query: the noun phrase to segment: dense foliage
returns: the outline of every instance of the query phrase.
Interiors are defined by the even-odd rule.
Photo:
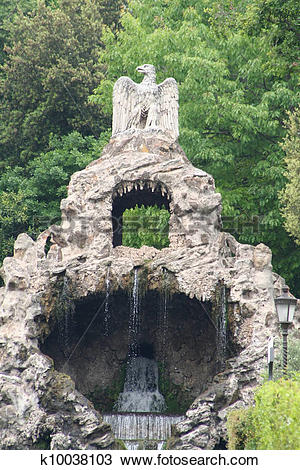
[[[50,133],[65,135],[75,129],[85,135],[98,135],[102,129],[99,109],[88,102],[87,98],[101,78],[98,63],[98,51],[102,46],[101,38],[103,25],[99,7],[95,0],[61,0],[58,8],[50,8],[44,1],[40,1],[34,11],[26,15],[20,11],[10,25],[9,38],[11,45],[5,48],[7,56],[2,72],[3,79],[1,87],[2,102],[1,107],[2,120],[0,130],[0,138],[6,161],[15,161],[16,157],[25,162],[46,148]]]
[[[258,389],[255,395],[255,406],[251,408],[233,411],[229,416],[227,424],[229,440],[229,448],[238,450],[245,449],[272,450],[300,450],[300,435],[299,431],[300,413],[300,374],[294,374],[293,378],[288,380],[284,378],[274,382],[272,381],[267,382]]]
[[[285,220],[285,228],[295,239],[297,244],[300,245],[300,108],[297,108],[294,113],[289,113],[289,120],[287,124],[288,133],[282,146],[286,154],[285,160],[287,168],[286,174],[288,182],[284,190],[281,194],[281,200],[283,208],[283,216]]]
[[[262,241],[272,248],[274,256],[274,268],[282,274],[295,290],[299,281],[300,253],[296,246],[284,230],[279,208],[278,193],[285,184],[283,152],[280,145],[285,133],[283,122],[287,111],[296,106],[300,95],[297,90],[296,37],[293,31],[296,26],[296,7],[280,7],[280,2],[261,2],[230,2],[186,1],[182,0],[168,1],[133,0],[129,3],[130,8],[121,19],[123,27],[116,36],[107,29],[103,39],[105,46],[100,58],[102,64],[107,66],[106,76],[96,91],[93,101],[101,104],[107,112],[111,112],[111,96],[113,84],[117,77],[126,73],[138,81],[135,66],[142,62],[155,63],[159,81],[168,76],[174,76],[179,83],[180,99],[180,142],[192,162],[212,174],[223,197],[223,209],[224,229],[236,235],[239,241],[254,244]],[[291,34],[286,33],[288,26],[282,27],[279,20],[284,15],[288,16]]]
[[[103,132],[102,138],[98,140],[91,136],[85,137],[75,131],[64,137],[50,136],[47,152],[42,153],[28,164],[26,171],[20,166],[8,167],[0,179],[0,258],[11,254],[14,241],[18,234],[25,231],[34,237],[54,223],[58,223],[60,219],[60,200],[67,195],[67,187],[71,174],[83,168],[89,163],[99,157],[103,147],[109,136]]]
[[[20,10],[26,13],[32,10],[36,5],[36,0],[1,0],[0,9],[0,64],[5,60],[5,56],[4,47],[9,41],[8,34],[9,25],[10,21],[12,21],[14,17],[17,17]]]
[[[294,293],[300,295],[300,251],[284,227],[278,196],[286,184],[286,161],[288,166],[287,178],[295,185],[287,159],[291,152],[287,139],[282,149],[281,144],[287,133],[284,123],[289,113],[293,113],[299,101],[298,81],[299,63],[297,55],[299,36],[297,13],[298,7],[296,0],[218,0],[130,0],[22,0],[18,2],[4,0],[0,8],[0,45],[6,45],[1,53],[0,102],[0,172],[1,207],[0,258],[10,253],[11,242],[21,229],[34,234],[45,227],[44,216],[50,219],[58,217],[58,200],[64,193],[63,188],[74,169],[64,150],[72,152],[65,139],[70,133],[74,142],[74,152],[87,152],[86,160],[82,157],[75,165],[77,170],[94,155],[90,145],[97,147],[96,140],[107,138],[111,120],[111,94],[114,81],[124,73],[139,81],[135,66],[146,62],[155,64],[159,81],[173,75],[178,80],[180,95],[180,142],[193,164],[212,174],[222,195],[224,229],[232,233],[242,242],[254,244],[264,242],[272,248],[274,269],[284,277]],[[40,174],[46,175],[52,158],[57,162],[47,182]],[[283,203],[287,230],[297,238],[287,221],[287,197]],[[294,218],[299,216],[299,207],[294,205]],[[79,138],[86,139],[82,148]],[[126,243],[141,243],[130,239]]]
[[[60,219],[59,200],[65,196],[68,182],[72,173],[83,168],[92,160],[99,157],[104,144],[109,139],[110,116],[105,117],[98,106],[89,103],[88,97],[102,78],[98,58],[99,51],[103,46],[101,38],[103,24],[111,23],[112,28],[116,28],[119,20],[121,1],[113,2],[105,0],[23,0],[19,2],[4,2],[0,9],[1,20],[0,41],[3,46],[1,58],[4,63],[0,78],[0,201],[0,263],[6,255],[12,255],[13,240],[24,230],[34,237],[52,223]]]
[[[156,206],[143,207],[143,205],[139,208],[137,205],[135,208],[126,210],[123,215],[123,220],[122,243],[125,246],[129,246],[139,248],[144,245],[152,246],[159,249],[169,246],[168,231],[169,233],[169,221],[170,213],[165,209],[160,209]]]

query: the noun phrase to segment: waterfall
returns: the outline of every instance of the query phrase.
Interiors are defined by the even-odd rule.
[[[217,340],[217,347],[218,359],[221,367],[224,368],[225,366],[226,356],[227,338],[227,334],[226,330],[227,326],[227,316],[226,293],[226,289],[223,284],[220,289],[220,304],[218,321]]]
[[[125,382],[123,392],[121,392],[115,405],[117,413],[104,415],[104,420],[110,424],[116,438],[123,440],[128,449],[137,449],[144,445],[161,449],[164,442],[171,436],[171,425],[183,419],[183,417],[161,415],[165,408],[165,400],[158,387],[158,366],[156,361],[152,358],[140,356],[139,339],[141,319],[138,271],[135,267],[132,293],[130,301],[128,358]],[[161,330],[163,334],[163,346],[166,347],[167,315],[167,289],[164,289],[160,315]]]
[[[129,327],[129,358],[137,357],[138,353],[138,338],[140,323],[140,308],[139,287],[138,270],[136,267],[134,270],[134,282],[131,300],[130,304]]]
[[[116,407],[119,412],[162,412],[165,406],[164,398],[160,393],[158,389],[158,368],[155,360],[142,357],[134,357],[129,360],[123,392],[119,396]]]
[[[74,315],[75,307],[72,298],[68,277],[65,274],[64,278],[62,291],[60,299],[60,317],[58,323],[59,334],[63,350],[65,356],[68,356],[71,346],[72,326],[73,328]]]
[[[163,268],[163,282],[162,291],[160,297],[160,307],[158,321],[158,327],[160,335],[160,341],[161,355],[163,363],[165,363],[166,351],[167,340],[168,322],[168,291],[167,272],[165,268]]]
[[[171,435],[171,426],[184,419],[184,416],[174,416],[151,414],[143,414],[128,413],[124,414],[104,414],[103,417],[104,421],[111,425],[115,437],[124,441],[127,449],[134,450],[141,446],[141,441],[154,441],[156,449],[161,449],[164,443]]]
[[[104,420],[111,424],[115,437],[123,440],[127,448],[133,450],[146,444],[158,449],[162,448],[163,443],[171,436],[171,425],[179,421],[184,418],[176,416],[169,416],[157,414],[164,410],[165,406],[165,401],[158,389],[158,367],[155,360],[143,357],[131,357],[128,363],[126,377],[123,391],[119,396],[116,406],[119,414],[105,415]],[[140,443],[144,440],[144,444]]]
[[[106,275],[106,281],[105,279],[106,289],[105,301],[104,310],[104,335],[107,336],[109,335],[110,327],[110,319],[111,315],[110,306],[109,301],[110,303],[110,284],[109,271],[109,267],[108,267]]]
[[[116,406],[117,410],[121,412],[159,412],[163,410],[164,406],[164,399],[158,390],[158,368],[155,360],[139,356],[139,348],[140,312],[140,302],[139,289],[138,268],[134,269],[134,281],[130,305],[129,326],[129,341],[128,358],[126,376],[123,392],[119,396]]]

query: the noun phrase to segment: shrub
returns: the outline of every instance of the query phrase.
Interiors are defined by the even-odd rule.
[[[251,421],[251,415],[252,408],[243,408],[241,409],[235,410],[230,413],[227,420],[228,442],[228,448],[236,450],[242,450],[250,448],[256,448],[254,441],[253,427]],[[253,447],[248,447],[250,442],[252,443]]]
[[[265,383],[256,391],[255,398],[255,406],[245,409],[232,411],[229,415],[227,423],[228,435],[228,445],[229,449],[287,450],[300,450],[300,432],[299,428],[300,418],[300,373],[294,373],[289,379],[283,378],[275,382],[271,381]]]

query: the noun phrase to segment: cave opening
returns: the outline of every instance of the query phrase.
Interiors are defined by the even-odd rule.
[[[116,187],[113,194],[112,203],[112,217],[113,239],[113,248],[121,245],[130,246],[131,239],[129,231],[134,234],[138,233],[141,230],[151,231],[153,235],[148,238],[148,243],[155,247],[155,239],[160,240],[159,231],[164,235],[166,232],[166,238],[168,241],[168,231],[165,226],[161,227],[155,219],[155,211],[147,214],[145,211],[146,208],[156,208],[156,210],[162,210],[167,211],[170,215],[170,208],[171,196],[166,186],[162,182],[149,181],[123,182]],[[124,236],[124,214],[128,215],[128,210],[140,208],[144,210],[144,214],[148,220],[144,226],[144,221],[141,213],[135,212],[129,220],[127,215],[126,236]],[[163,215],[161,216],[166,220],[168,225],[169,220]],[[168,243],[164,242],[164,246],[168,246]],[[155,232],[159,236],[155,238]]]
[[[166,400],[166,414],[182,414],[199,394],[206,389],[208,383],[218,371],[218,360],[216,350],[216,330],[211,319],[211,302],[200,302],[195,299],[191,299],[182,293],[177,293],[168,298],[166,319],[166,310],[162,310],[162,293],[156,290],[149,290],[141,297],[139,327],[137,340],[138,346],[137,355],[156,361],[159,369],[159,387]],[[101,293],[76,300],[74,311],[68,320],[64,317],[57,321],[49,335],[41,345],[42,352],[53,358],[56,370],[66,373],[74,380],[76,388],[91,401],[100,412],[112,412],[119,395],[123,389],[128,361],[130,312],[131,298],[130,294],[122,289],[112,293],[110,300],[109,329],[106,323],[105,294]]]

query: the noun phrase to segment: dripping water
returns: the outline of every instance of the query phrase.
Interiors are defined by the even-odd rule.
[[[139,354],[139,344],[138,344],[140,324],[140,309],[139,286],[138,268],[134,268],[134,279],[130,303],[129,321],[128,330],[128,357],[124,390],[119,396],[116,406],[118,411],[139,411],[136,409],[140,406],[133,401],[139,397],[135,395],[138,386],[138,382],[143,379],[140,366],[139,368],[138,352]]]
[[[227,334],[226,330],[227,324],[227,316],[226,293],[226,289],[223,284],[220,289],[220,301],[218,321],[217,340],[217,350],[219,363],[221,368],[225,367],[226,356],[227,340]]]
[[[106,285],[105,303],[104,306],[104,334],[105,336],[109,336],[110,328],[111,310],[110,312],[110,286],[109,267],[108,267],[106,275],[105,285]]]
[[[139,347],[139,336],[140,332],[141,316],[138,269],[135,267],[133,287],[130,302],[129,325],[129,336],[128,357],[125,381],[123,390],[119,395],[118,399],[115,405],[116,414],[109,415],[105,415],[105,419],[111,426],[116,437],[123,440],[128,449],[136,449],[142,445],[140,441],[144,441],[148,444],[154,442],[154,447],[161,448],[163,444],[171,435],[171,425],[181,420],[183,417],[161,415],[165,408],[165,400],[158,387],[158,367],[157,363],[154,359],[141,356],[141,351]],[[166,345],[167,317],[167,289],[164,290],[160,319],[164,340],[163,340]]]
[[[63,286],[62,291],[60,299],[60,317],[58,323],[59,334],[63,350],[63,352],[66,357],[69,355],[71,348],[71,342],[72,334],[74,319],[75,306],[73,301],[68,277],[64,275]]]
[[[164,365],[166,360],[166,355],[168,324],[168,279],[167,270],[163,267],[163,284],[160,299],[160,308],[159,312],[158,325],[160,342],[161,352],[161,357]]]
[[[129,349],[128,354],[129,358],[133,358],[138,356],[138,339],[140,324],[140,306],[139,289],[138,268],[134,268],[134,281],[131,299],[130,304],[129,327]]]

